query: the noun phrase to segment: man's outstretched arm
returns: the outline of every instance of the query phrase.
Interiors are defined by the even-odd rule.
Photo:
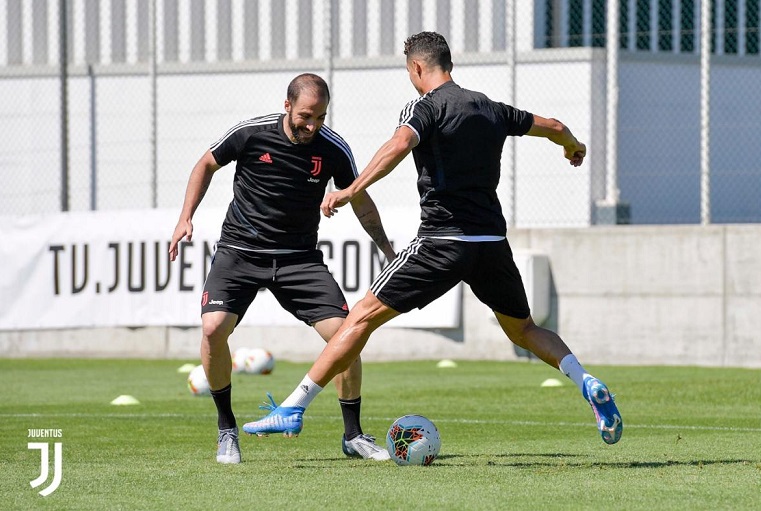
[[[526,135],[546,138],[558,145],[564,147],[564,156],[574,166],[580,166],[586,154],[586,146],[582,143],[573,135],[568,127],[558,120],[534,115],[534,121],[532,126]]]
[[[330,217],[336,212],[337,208],[341,207],[352,201],[353,197],[390,173],[411,151],[418,143],[417,136],[414,131],[406,126],[401,126],[395,132],[392,138],[382,145],[365,168],[350,186],[343,190],[332,192],[326,195],[321,205],[322,212],[326,217]]]

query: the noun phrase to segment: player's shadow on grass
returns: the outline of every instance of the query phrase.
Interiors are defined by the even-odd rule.
[[[756,461],[747,459],[705,460],[695,460],[683,461],[675,460],[653,461],[612,462],[584,461],[575,458],[587,458],[587,456],[575,454],[552,453],[548,454],[526,453],[489,454],[485,464],[489,466],[500,466],[522,468],[547,467],[594,467],[617,468],[659,468],[675,466],[693,466],[698,467],[716,465],[727,465],[750,464],[756,463]],[[487,455],[471,455],[447,454],[438,456],[437,462],[449,466],[465,466],[484,465],[483,460]],[[541,458],[536,461],[509,461],[516,458]],[[469,463],[468,459],[473,459],[475,463]],[[463,461],[458,463],[459,458]]]
[[[449,466],[488,466],[526,468],[549,468],[574,467],[587,468],[596,467],[630,469],[647,469],[679,466],[692,467],[731,465],[756,464],[758,460],[742,459],[686,460],[688,461],[673,460],[655,461],[601,462],[587,455],[580,454],[556,453],[513,453],[491,454],[463,454],[451,453],[439,455],[431,466],[443,468]],[[347,462],[353,464],[357,462],[368,463],[360,458],[331,456],[323,458],[303,458],[296,460],[292,468],[304,468],[313,469],[316,464]],[[385,466],[387,463],[374,463],[367,466]]]
[[[491,458],[513,458],[518,456],[531,457],[544,457],[556,459],[563,458],[581,457],[583,455],[573,454],[559,454],[555,453],[549,454],[523,454],[517,453],[515,454],[466,455],[454,454],[446,454],[437,456],[436,460],[451,460],[472,458],[473,459],[482,459],[487,456]],[[335,457],[315,458],[302,458],[296,461],[302,463],[343,462],[360,462],[365,461],[355,457],[345,457],[333,456]],[[448,465],[474,465],[479,463],[448,463]],[[313,465],[294,465],[294,468],[313,468]],[[504,463],[498,463],[501,465]]]

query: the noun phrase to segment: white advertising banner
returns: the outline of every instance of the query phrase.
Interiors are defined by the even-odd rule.
[[[182,243],[177,261],[169,262],[168,247],[180,210],[151,210],[65,213],[48,216],[0,218],[0,288],[5,304],[0,310],[0,330],[97,327],[200,326],[200,303],[202,291],[226,209],[201,209],[195,214],[193,241]],[[350,307],[361,299],[385,263],[385,258],[361,227],[349,206],[330,219],[323,218],[320,228],[319,245],[324,254],[326,263],[344,292]],[[399,316],[389,323],[389,327],[452,328],[460,326],[461,308],[461,290],[459,286],[423,309]],[[282,309],[269,291],[261,291],[240,324],[254,326],[287,326],[303,324]],[[417,211],[404,210],[381,211],[384,228],[397,251],[407,246],[417,230]]]

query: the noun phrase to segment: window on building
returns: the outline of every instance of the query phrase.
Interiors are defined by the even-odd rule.
[[[695,0],[682,0],[680,8],[680,51],[682,52],[691,53],[695,51],[695,39],[696,35],[695,26],[696,18],[695,9],[696,7]]]
[[[584,0],[569,0],[568,5],[569,12],[568,21],[568,46],[573,47],[579,47],[584,45],[583,23],[584,13]]]
[[[606,21],[607,17],[606,10],[606,0],[593,0],[592,5],[592,26],[591,43],[593,47],[605,47],[607,25]]]
[[[738,0],[726,0],[725,4],[724,21],[724,53],[729,54],[738,54],[738,24],[739,20],[738,13]]]
[[[745,35],[745,50],[747,54],[759,55],[759,0],[746,0]]]
[[[628,0],[620,0],[619,11],[619,48],[624,49],[628,49],[629,33],[629,19]]]
[[[545,23],[544,25],[545,41],[544,47],[549,48],[555,47],[554,36],[554,21],[556,16],[554,8],[555,3],[554,0],[545,0]]]
[[[650,50],[650,32],[651,28],[650,23],[650,0],[637,0],[636,5],[636,25],[635,46],[637,50]]]
[[[658,31],[657,38],[658,50],[663,51],[673,51],[673,38],[672,34],[673,28],[673,17],[672,4],[670,0],[660,0],[658,6]]]

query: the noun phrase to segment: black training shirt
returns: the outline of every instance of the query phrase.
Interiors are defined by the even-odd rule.
[[[421,224],[417,233],[421,236],[493,235],[506,235],[506,224],[496,192],[500,177],[500,163],[503,146],[507,136],[523,136],[533,126],[533,114],[502,103],[493,101],[483,94],[461,88],[455,82],[449,81],[439,87],[408,103],[400,114],[399,126],[407,126],[415,131],[419,138],[419,143],[412,151],[418,175],[417,185],[421,200]]]
[[[284,114],[273,114],[243,121],[232,128],[218,141],[211,146],[211,152],[220,167],[237,160],[233,186],[233,199],[229,206],[218,244],[250,250],[309,250],[316,248],[320,214],[319,208],[328,182],[332,177],[337,188],[344,188],[350,185],[358,174],[350,147],[341,137],[324,125],[309,144],[293,144],[283,130]]]

